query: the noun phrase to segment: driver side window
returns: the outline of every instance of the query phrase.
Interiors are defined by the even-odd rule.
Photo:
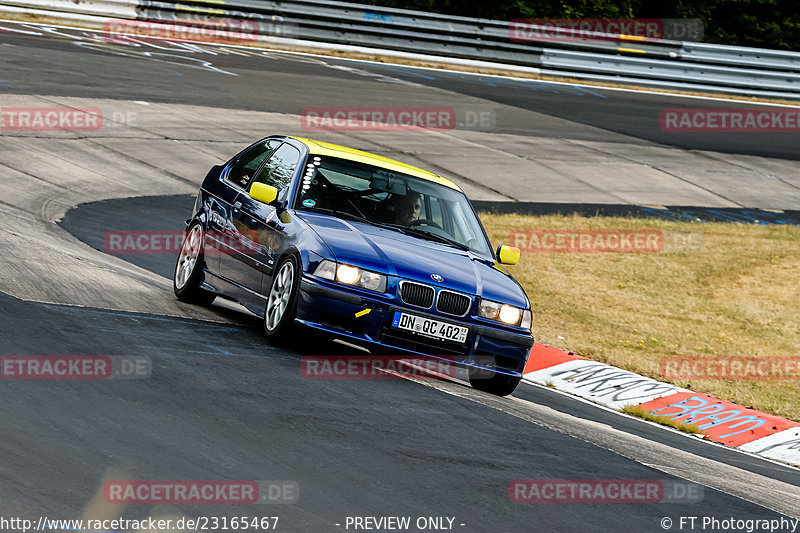
[[[241,187],[246,188],[249,184],[254,174],[263,161],[281,144],[281,140],[269,139],[253,146],[243,153],[232,165],[226,179],[231,182]]]

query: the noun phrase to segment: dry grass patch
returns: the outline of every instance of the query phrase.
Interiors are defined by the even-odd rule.
[[[673,420],[658,416],[646,411],[638,406],[626,406],[621,411],[627,414],[634,416],[663,425],[668,426],[683,432],[695,434],[700,434],[701,432],[696,426],[689,424],[676,422]]]
[[[543,229],[614,229],[702,232],[703,250],[689,253],[524,253],[519,264],[508,268],[527,290],[535,314],[533,331],[536,340],[663,381],[658,364],[663,357],[800,357],[800,227],[747,225],[730,223],[689,223],[644,219],[597,217],[494,215],[484,213],[480,216],[494,244],[513,244],[508,236],[512,230]],[[675,382],[681,386],[800,422],[800,378],[782,381],[717,381]]]

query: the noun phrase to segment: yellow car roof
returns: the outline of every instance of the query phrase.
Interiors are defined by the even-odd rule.
[[[288,136],[302,142],[308,146],[310,153],[314,155],[321,155],[340,158],[376,166],[393,171],[400,172],[429,181],[440,184],[459,191],[462,191],[456,184],[449,180],[433,173],[408,164],[368,152],[326,142],[293,136]]]

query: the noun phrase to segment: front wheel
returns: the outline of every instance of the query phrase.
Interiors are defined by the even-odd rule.
[[[266,336],[273,341],[285,340],[292,329],[296,315],[299,280],[299,267],[297,259],[293,256],[287,256],[279,265],[275,272],[266,305],[263,325]]]
[[[515,377],[473,367],[469,368],[469,378],[471,386],[478,390],[502,397],[512,394],[517,387],[521,379],[520,377]]]
[[[176,296],[179,300],[188,303],[208,305],[215,299],[215,295],[200,288],[202,281],[202,266],[204,262],[203,243],[203,231],[201,223],[197,222],[189,229],[183,242],[176,265],[173,280],[173,289]]]

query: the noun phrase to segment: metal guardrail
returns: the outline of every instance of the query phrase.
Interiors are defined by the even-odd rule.
[[[736,66],[787,71],[800,72],[800,53],[785,51],[730,46],[702,43],[682,43],[680,58],[684,60],[705,63],[723,64],[729,66]]]
[[[656,77],[660,80],[683,81],[687,80],[701,82],[706,85],[717,85],[730,88],[743,88],[757,90],[768,88],[776,91],[797,92],[800,98],[800,73],[786,72],[776,72],[758,69],[721,66],[678,61],[657,61],[632,57],[614,56],[559,50],[546,50],[541,56],[542,66],[557,69],[601,73],[618,72],[630,77],[652,78]]]
[[[191,0],[171,2],[155,0],[0,0],[0,12],[28,13],[47,12],[49,19],[58,18],[58,12],[74,22],[75,16],[129,19],[177,24],[190,20],[238,20],[253,23],[260,40],[334,44],[489,62],[540,69],[543,73],[655,86],[706,90],[747,95],[800,98],[800,53],[636,37],[617,34],[591,33],[580,39],[519,42],[511,39],[510,22],[453,16],[391,8],[320,0]]]

